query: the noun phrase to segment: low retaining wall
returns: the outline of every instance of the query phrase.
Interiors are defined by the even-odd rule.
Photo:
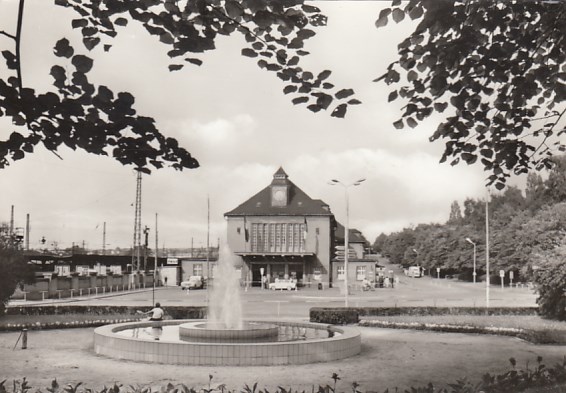
[[[28,300],[42,300],[50,298],[68,298],[112,292],[151,287],[153,286],[153,275],[131,274],[126,274],[122,275],[99,275],[79,276],[75,275],[67,277],[59,276],[55,276],[50,279],[38,279],[34,284],[24,284],[23,290],[19,290],[14,293],[13,298]]]
[[[361,317],[374,316],[385,316],[408,315],[422,316],[429,315],[538,315],[538,307],[495,307],[491,308],[479,307],[351,307],[347,308],[343,307],[329,308],[320,307],[310,308],[310,322],[325,323],[340,325],[358,323]]]

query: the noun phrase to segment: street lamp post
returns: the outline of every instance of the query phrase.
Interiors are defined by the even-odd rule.
[[[489,207],[488,209],[489,204],[490,194],[488,188],[488,194],[486,199],[485,208],[485,212],[486,240],[486,308],[489,308],[490,303],[489,294],[490,290],[490,286],[489,257]]]
[[[424,275],[424,269],[421,269],[419,265],[417,260],[418,258],[419,253],[418,252],[414,247],[412,250],[415,254],[415,263],[416,265],[419,269],[419,277],[425,276]],[[414,279],[414,271],[412,274]]]
[[[476,274],[477,276],[476,269],[476,243],[469,238],[464,239],[471,244],[473,245],[473,282],[475,285],[476,281]]]
[[[344,188],[345,192],[346,212],[345,233],[344,244],[344,271],[345,293],[345,307],[348,307],[348,295],[349,291],[348,284],[348,265],[349,243],[349,201],[348,188],[352,186],[358,186],[367,179],[363,178],[349,184],[345,184],[336,179],[332,179],[329,183],[331,185],[340,185]]]

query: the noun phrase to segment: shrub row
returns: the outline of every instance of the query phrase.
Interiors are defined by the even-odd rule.
[[[332,308],[326,307],[316,307],[310,309],[310,321],[313,322],[333,324],[348,324],[359,323],[360,317],[377,316],[392,316],[407,315],[412,316],[447,315],[502,315],[523,316],[538,315],[538,307],[494,307],[488,309],[484,307],[351,307],[347,308],[343,307]]]
[[[140,307],[124,306],[97,306],[75,305],[51,305],[47,306],[34,306],[12,307],[8,308],[5,318],[0,318],[0,331],[14,331],[24,329],[32,330],[89,327],[95,327],[107,324],[137,321],[142,318],[137,312]],[[194,307],[174,306],[165,308],[166,318],[171,319],[206,319],[207,307]],[[10,316],[24,316],[24,322],[19,322],[23,319]],[[11,319],[17,321],[11,323]]]
[[[139,306],[105,306],[83,305],[44,305],[40,306],[27,306],[7,307],[5,315],[24,315],[28,316],[43,315],[61,315],[72,314],[99,315],[109,315],[113,314],[126,315],[135,315],[140,308]],[[164,308],[167,315],[174,319],[202,319],[206,317],[206,307],[184,306],[169,306]]]
[[[139,321],[142,318],[138,317],[136,318],[112,318],[104,319],[96,318],[80,321],[60,321],[40,322],[18,323],[12,323],[0,324],[0,332],[17,331],[24,329],[32,330],[55,329],[75,328],[96,327],[109,324],[131,322]]]

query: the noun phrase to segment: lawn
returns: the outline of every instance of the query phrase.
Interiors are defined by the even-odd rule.
[[[413,316],[380,316],[364,318],[359,325],[366,326],[426,330],[452,332],[495,334],[516,336],[538,344],[566,344],[566,322],[549,320],[536,316],[493,316],[459,315]]]

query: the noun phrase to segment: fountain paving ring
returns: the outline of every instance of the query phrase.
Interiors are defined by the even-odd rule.
[[[355,328],[314,323],[282,321],[245,321],[243,327],[236,329],[229,329],[217,323],[209,323],[205,320],[167,320],[158,322],[136,322],[107,325],[94,329],[94,349],[97,354],[114,358],[167,364],[190,365],[258,366],[302,364],[337,360],[353,356],[361,351],[361,335]],[[166,330],[173,331],[176,336],[161,333]]]

